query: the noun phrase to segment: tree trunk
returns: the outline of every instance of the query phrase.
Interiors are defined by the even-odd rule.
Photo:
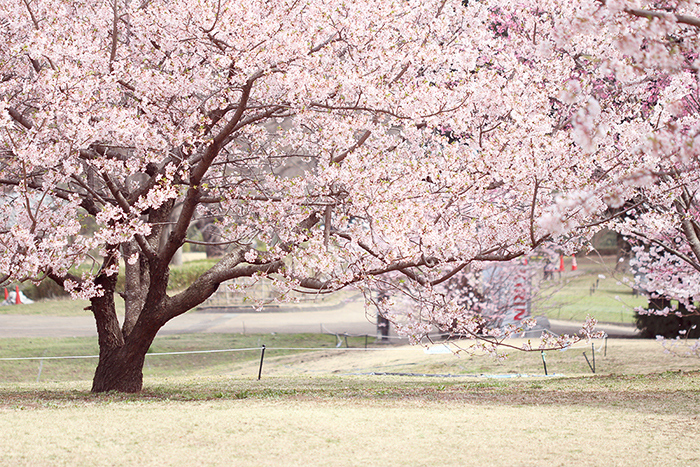
[[[143,383],[143,368],[145,360],[145,356],[161,326],[140,321],[135,327],[130,335],[126,338],[121,346],[101,345],[98,365],[93,380],[92,392],[100,392],[115,391],[133,393],[141,391]]]
[[[121,349],[101,349],[98,365],[93,380],[92,392],[97,393],[102,392],[115,391],[129,393],[136,393],[141,391],[143,383],[143,368],[146,351],[140,352],[129,352],[123,348]]]
[[[107,290],[103,296],[93,298],[91,307],[96,319],[100,351],[98,364],[93,381],[92,392],[100,392],[115,391],[132,393],[141,391],[143,382],[143,368],[145,356],[157,333],[164,323],[156,317],[157,313],[153,313],[147,317],[142,310],[129,335],[125,335],[119,325],[115,309],[112,290]],[[146,303],[143,308],[152,311],[159,310],[159,307]]]

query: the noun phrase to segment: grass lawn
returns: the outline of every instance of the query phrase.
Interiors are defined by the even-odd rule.
[[[26,338],[0,339],[0,357],[45,357],[38,360],[0,361],[0,465],[25,466],[177,466],[184,465],[239,466],[426,466],[655,465],[681,466],[700,465],[700,359],[666,353],[655,340],[611,339],[544,354],[549,375],[544,377],[543,354],[513,352],[502,362],[476,352],[450,353],[444,346],[420,347],[378,345],[360,338],[349,339],[350,349],[336,348],[336,336],[309,334],[189,334],[157,337],[146,360],[143,392],[137,395],[89,394],[96,358],[53,360],[49,356],[97,355],[96,338]],[[541,295],[549,299],[535,305],[533,314],[546,314],[551,318],[582,320],[588,312],[606,322],[631,322],[632,308],[646,300],[632,295],[607,265],[579,258],[579,272],[563,274],[562,280],[544,284]],[[55,301],[0,308],[0,313],[78,315],[87,303]],[[246,351],[165,355],[160,353],[234,349],[253,348]],[[261,381],[257,381],[261,345],[267,346]],[[596,374],[591,371],[594,353]]]
[[[597,375],[591,374],[582,353],[592,356],[589,345],[545,354],[550,372],[565,376],[544,377],[540,353],[513,353],[502,363],[487,356],[441,353],[441,347],[376,346],[364,351],[364,340],[350,341],[351,349],[335,349],[335,337],[320,335],[234,335],[200,334],[158,337],[152,352],[267,346],[262,379],[257,381],[260,351],[147,357],[144,392],[134,395],[88,393],[94,360],[69,360],[52,369],[45,360],[40,381],[36,383],[39,361],[5,362],[25,367],[0,366],[0,466],[114,465],[309,466],[321,465],[462,466],[491,464],[521,466],[558,465],[696,465],[700,460],[700,359],[667,355],[656,341],[623,339],[595,343]],[[0,339],[0,355],[87,354],[95,351],[93,339]],[[449,373],[458,377],[380,376],[376,373]],[[295,352],[285,348],[318,346],[323,350]],[[541,376],[510,377],[517,373]]]
[[[497,465],[530,466],[544,465],[619,466],[657,465],[680,466],[697,465],[700,459],[697,446],[700,441],[700,387],[697,373],[667,373],[647,376],[606,376],[552,379],[464,381],[417,378],[344,376],[244,378],[208,377],[151,381],[148,389],[138,396],[88,394],[88,383],[35,384],[0,386],[0,465],[110,465],[315,466],[328,465],[443,466]]]
[[[469,342],[460,342],[447,349],[441,344],[428,349],[420,346],[389,346],[368,341],[369,349],[364,351],[365,338],[348,338],[350,349],[338,348],[335,336],[316,334],[223,334],[200,333],[158,336],[147,355],[144,372],[146,382],[151,378],[228,376],[235,377],[250,377],[258,375],[262,345],[266,346],[263,375],[276,377],[301,375],[318,376],[345,374],[394,373],[446,374],[468,376],[481,375],[544,374],[543,356],[538,352],[509,351],[505,360],[501,361],[476,351],[469,351]],[[595,358],[596,374],[643,374],[682,370],[688,372],[700,369],[700,359],[666,353],[657,341],[638,339],[609,339],[578,344],[564,351],[547,351],[544,356],[548,373],[570,376],[590,375]],[[56,382],[91,380],[97,362],[97,358],[63,359],[50,359],[61,356],[96,356],[98,351],[96,338],[0,338],[0,383]],[[181,353],[231,349],[236,351],[206,353]],[[508,342],[520,346],[525,340],[515,339]],[[16,358],[35,357],[27,360],[3,360],[3,358]],[[456,355],[451,351],[466,349]],[[292,350],[309,348],[318,350]],[[680,345],[678,354],[683,353]]]
[[[533,304],[533,314],[546,316],[552,319],[583,321],[589,313],[601,322],[616,323],[634,323],[634,308],[647,305],[647,297],[633,294],[631,285],[633,278],[628,272],[615,270],[615,257],[601,257],[592,255],[578,257],[578,271],[571,271],[570,258],[566,259],[566,271],[559,275],[555,273],[555,280],[538,282],[539,292]]]
[[[223,371],[229,371],[232,365],[259,362],[262,344],[270,347],[267,353],[268,357],[282,357],[302,352],[291,350],[279,350],[290,348],[322,348],[335,349],[337,342],[336,336],[317,334],[227,334],[201,333],[199,334],[169,335],[157,337],[151,347],[144,369],[144,376],[180,376],[196,374],[204,375],[219,374]],[[48,357],[69,356],[97,356],[99,352],[97,339],[93,337],[63,338],[12,338],[0,339],[0,382],[63,381],[88,380],[92,378],[98,358],[62,359],[52,359]],[[255,350],[225,352],[164,355],[156,355],[162,353],[238,349],[255,348]],[[365,338],[348,337],[348,345],[358,348],[364,347]],[[1,358],[47,357],[39,360],[1,360]]]
[[[0,306],[0,314],[31,315],[58,316],[79,316],[84,315],[91,316],[91,312],[84,309],[91,304],[88,300],[79,299],[75,300],[66,297],[57,299],[45,300],[40,300],[30,304],[10,305]],[[117,312],[120,316],[124,316],[124,301],[119,295],[115,295],[115,304]]]

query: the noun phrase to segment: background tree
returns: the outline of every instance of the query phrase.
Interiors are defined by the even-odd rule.
[[[418,339],[432,323],[451,323],[465,312],[434,289],[472,262],[514,259],[548,239],[565,241],[571,250],[603,224],[600,214],[640,186],[658,203],[684,203],[677,210],[684,234],[690,201],[663,193],[694,192],[696,116],[667,110],[697,89],[695,57],[698,21],[689,17],[698,7],[681,1],[671,11],[643,2],[651,11],[591,0],[576,2],[529,1],[515,5],[507,1],[390,0],[345,2],[315,1],[113,1],[16,0],[0,4],[0,74],[1,182],[0,273],[4,280],[53,280],[78,297],[89,298],[99,334],[100,356],[92,390],[140,391],[145,353],[161,326],[202,302],[223,282],[237,277],[267,275],[283,292],[294,289],[327,293],[350,285],[371,291],[386,273],[399,275],[419,291],[421,306],[404,332]],[[216,217],[220,243],[231,245],[217,264],[181,292],[166,294],[170,261],[185,242],[191,224]],[[126,316],[120,324],[113,303],[119,268],[126,273]],[[82,218],[93,219],[98,228],[93,235],[79,235]],[[79,275],[72,268],[87,262],[92,269]]]

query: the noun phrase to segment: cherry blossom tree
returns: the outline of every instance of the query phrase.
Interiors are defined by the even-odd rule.
[[[205,301],[222,282],[240,277],[270,277],[282,293],[298,289],[322,294],[353,285],[368,292],[393,274],[410,285],[421,305],[400,331],[418,340],[431,325],[473,327],[468,311],[440,295],[437,287],[472,263],[513,260],[546,241],[557,241],[572,251],[611,219],[603,213],[642,191],[666,215],[663,226],[679,225],[692,246],[697,114],[682,104],[697,97],[697,8],[691,2],[627,2],[397,0],[339,2],[322,0],[110,0],[10,0],[0,4],[0,183],[3,187],[0,228],[0,280],[53,280],[77,297],[89,298],[99,334],[100,356],[92,391],[140,391],[145,354],[161,326]],[[219,262],[182,292],[167,294],[169,263],[187,239],[189,226],[216,219],[216,244],[228,246]],[[124,268],[126,315],[120,323],[114,301],[119,268]],[[640,234],[652,236],[660,231],[651,220],[639,223]],[[81,220],[89,218],[98,226],[95,234],[81,235]],[[90,270],[77,274],[75,267],[88,263]]]
[[[626,236],[633,244],[634,257],[633,264],[637,273],[635,288],[646,291],[653,300],[660,298],[672,306],[663,306],[639,311],[643,313],[697,315],[699,311],[694,300],[700,297],[698,286],[700,278],[700,229],[698,205],[698,113],[700,109],[700,95],[698,91],[698,31],[700,24],[696,5],[691,2],[639,2],[648,8],[632,8],[629,3],[621,3],[614,8],[636,19],[630,24],[643,27],[628,28],[617,43],[624,54],[618,62],[625,61],[634,70],[626,81],[618,74],[608,76],[599,93],[608,94],[609,105],[619,113],[617,120],[610,119],[605,127],[612,138],[609,142],[609,159],[626,170],[617,178],[622,182],[606,195],[605,201],[613,208],[609,226]]]

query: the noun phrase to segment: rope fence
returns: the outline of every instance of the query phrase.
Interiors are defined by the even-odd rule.
[[[372,351],[403,350],[396,347],[367,347],[367,341],[368,335],[350,335],[346,333],[341,335],[337,334],[330,334],[336,336],[339,344],[334,347],[275,347],[267,348],[264,344],[258,347],[181,351],[159,352],[146,353],[146,357],[153,356],[164,356],[225,353],[252,351],[260,351],[260,363],[257,380],[261,380],[264,360],[266,350],[273,351],[356,351],[365,352]],[[396,376],[458,378],[462,377],[469,378],[477,377],[496,378],[527,377],[554,377],[563,375],[555,373],[550,374],[547,369],[547,365],[544,351],[540,351],[545,375],[537,374],[513,374],[499,375],[477,374],[437,374],[419,373],[385,372],[347,373],[350,375],[379,376]],[[31,357],[0,357],[0,361],[40,361],[39,373],[37,377],[37,383],[41,375],[44,361],[53,360],[92,359],[99,358],[99,355],[57,356],[44,356]],[[592,373],[596,372],[595,352],[596,353],[595,343],[590,344],[592,363],[584,351],[583,356]],[[347,337],[366,337],[365,348],[348,347]],[[452,351],[448,343],[438,343],[433,347],[444,347],[445,351],[440,353],[448,353]],[[597,351],[605,350],[603,355],[607,356],[607,337]],[[561,350],[579,350],[583,347],[572,346]],[[346,348],[341,347],[342,343],[340,336],[345,338]]]
[[[303,351],[370,351],[393,350],[399,350],[401,349],[383,348],[352,348],[324,347],[264,347],[269,351],[296,351],[294,350]],[[208,350],[190,351],[161,352],[147,353],[145,357],[153,356],[176,355],[196,354],[217,353],[248,351],[258,351],[262,349],[262,347]],[[99,355],[86,355],[82,356],[50,356],[28,357],[1,357],[0,361],[42,360],[75,359],[82,359],[99,358]]]

